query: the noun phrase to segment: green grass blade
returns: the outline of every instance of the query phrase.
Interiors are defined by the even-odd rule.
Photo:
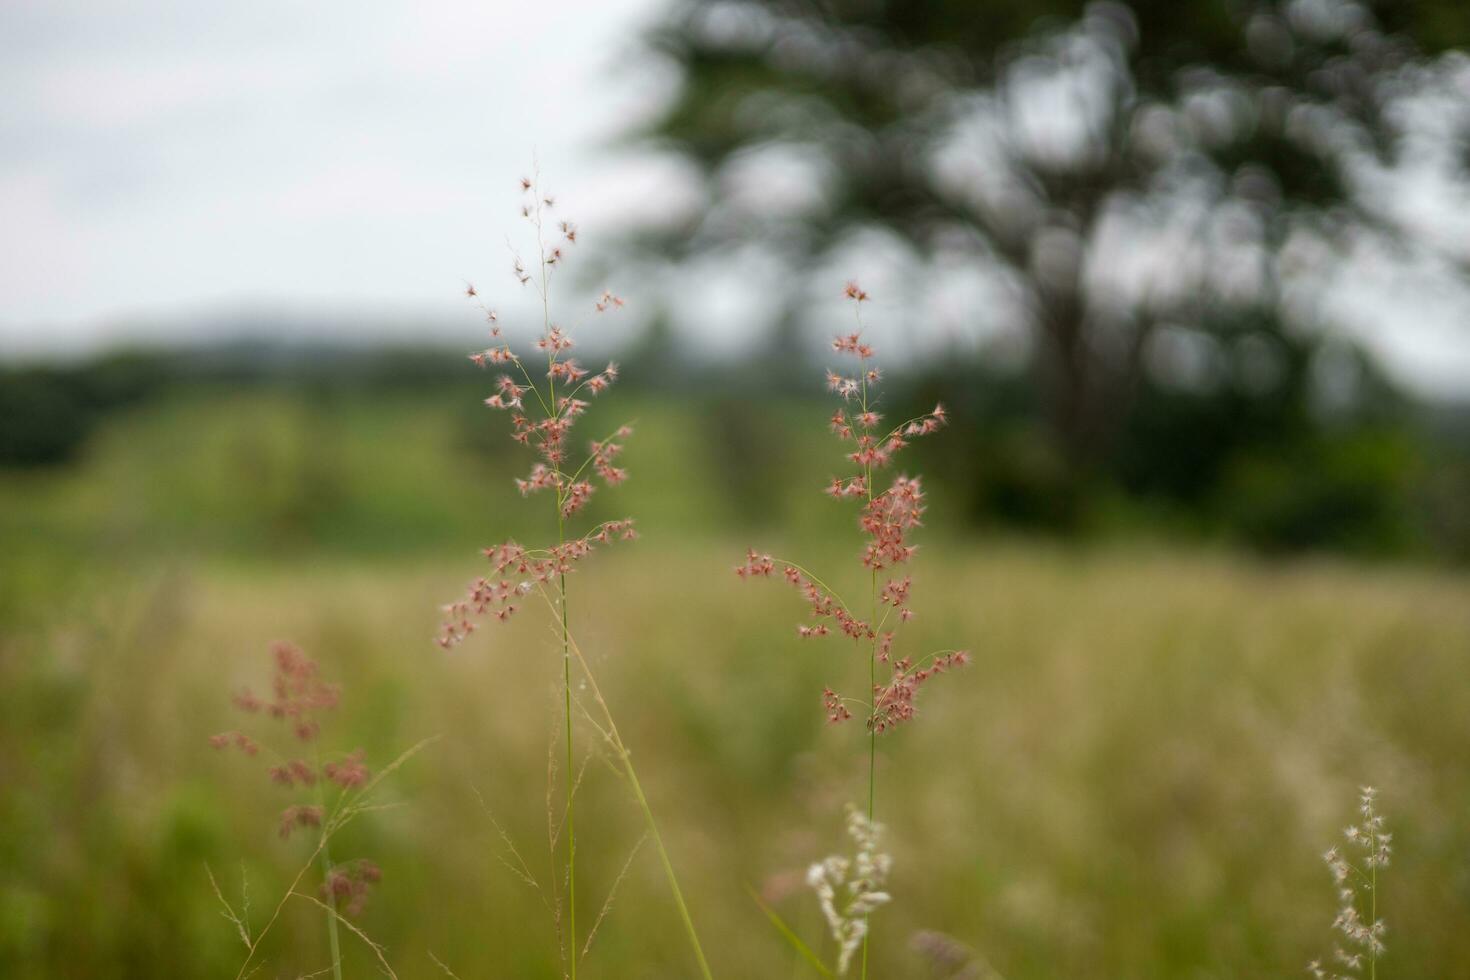
[[[834,977],[833,973],[768,904],[763,901],[754,889],[747,885],[746,890],[752,899],[764,913],[775,928],[812,968],[825,977]]]

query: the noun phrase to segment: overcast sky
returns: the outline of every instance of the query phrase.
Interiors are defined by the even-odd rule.
[[[411,311],[429,322],[465,314],[455,286],[507,265],[504,237],[518,200],[515,182],[537,156],[565,206],[587,225],[607,224],[654,190],[668,170],[612,154],[604,147],[667,89],[656,69],[635,58],[635,31],[660,10],[656,0],[600,0],[584,3],[441,2],[417,4],[258,0],[242,3],[4,0],[0,16],[0,352],[90,345],[139,329],[146,318],[256,304],[284,304],[311,311]]]
[[[515,231],[516,179],[539,159],[544,177],[589,237],[691,202],[688,176],[670,161],[611,149],[616,138],[656,109],[673,85],[667,68],[641,54],[636,37],[664,8],[665,0],[541,1],[449,0],[412,4],[261,0],[227,4],[182,0],[0,0],[0,356],[90,350],[128,339],[199,339],[199,324],[231,310],[280,310],[313,318],[334,313],[342,330],[393,321],[402,340],[476,337],[459,292],[466,277],[498,294],[507,284],[506,232]],[[1452,397],[1470,392],[1470,303],[1465,290],[1415,282],[1370,256],[1343,272],[1331,295],[1343,322],[1381,353],[1400,379]],[[757,248],[738,268],[722,258],[684,274],[674,308],[680,327],[714,349],[737,346],[770,307],[770,291],[750,284],[782,272]],[[918,296],[880,293],[877,321],[937,324],[941,338],[974,327],[976,305],[997,310],[992,298],[927,277]],[[880,245],[850,260],[854,274],[880,277],[887,260]],[[656,283],[620,283],[620,293],[654,292]]]

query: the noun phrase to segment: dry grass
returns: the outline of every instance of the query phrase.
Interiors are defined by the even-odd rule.
[[[915,578],[927,597],[923,637],[960,638],[977,652],[975,667],[925,699],[925,722],[880,741],[882,808],[897,862],[873,972],[879,976],[922,976],[907,937],[924,928],[959,937],[1005,977],[1292,975],[1317,952],[1332,911],[1317,855],[1361,781],[1376,783],[1393,802],[1399,856],[1385,902],[1397,927],[1384,975],[1433,976],[1469,959],[1469,777],[1460,756],[1470,739],[1470,585],[1463,576],[1321,564],[1280,569],[1229,559],[1149,552],[934,548]],[[274,799],[241,803],[204,738],[220,727],[231,685],[258,680],[267,642],[290,637],[354,691],[338,730],[380,759],[428,734],[446,736],[396,783],[408,804],[342,835],[345,858],[358,847],[380,860],[385,881],[362,923],[403,978],[443,976],[430,951],[459,976],[554,976],[554,943],[538,901],[497,859],[504,846],[475,793],[544,873],[544,758],[556,722],[558,663],[534,621],[481,631],[452,654],[432,646],[437,602],[460,584],[470,558],[438,561],[272,565],[185,563],[96,568],[37,600],[0,633],[5,880],[0,883],[0,973],[17,977],[218,972],[235,962],[239,939],[216,913],[205,860],[233,898],[242,846],[253,895],[279,887],[302,856],[273,834]],[[734,595],[727,560],[737,542],[642,544],[583,569],[576,630],[621,721],[719,977],[803,977],[802,969],[743,890],[749,882],[811,940],[823,932],[800,876],[807,860],[842,843],[833,814],[862,793],[867,773],[821,715],[820,686],[866,670],[831,647],[779,639],[797,601],[780,589]],[[647,849],[631,868],[585,967],[586,977],[681,976],[692,972],[670,899]],[[615,770],[595,760],[584,783],[586,915],[591,922],[643,827]],[[328,963],[319,914],[303,906],[269,941],[270,976],[311,973]],[[348,975],[371,976],[371,951],[351,949]]]

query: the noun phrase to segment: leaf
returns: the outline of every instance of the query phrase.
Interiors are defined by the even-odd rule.
[[[769,905],[763,901],[752,887],[746,884],[746,891],[757,905],[765,914],[774,927],[809,965],[823,976],[834,977],[833,973],[820,959],[780,917]]]

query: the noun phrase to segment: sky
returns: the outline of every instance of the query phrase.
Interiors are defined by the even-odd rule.
[[[264,0],[227,4],[172,0],[3,0],[0,17],[0,358],[88,352],[128,341],[206,340],[201,331],[231,329],[227,314],[313,323],[336,338],[389,331],[394,340],[475,343],[477,320],[461,294],[468,279],[493,303],[510,288],[507,232],[520,235],[517,180],[537,167],[563,213],[591,240],[699,203],[696,183],[679,163],[619,144],[619,137],[656,112],[674,85],[672,71],[639,49],[638,34],[661,15],[668,0],[601,0],[525,3],[449,0],[415,4]],[[1470,398],[1470,291],[1371,250],[1342,263],[1326,292],[1334,317],[1376,351],[1399,380],[1432,394]],[[662,288],[682,331],[713,352],[735,352],[773,307],[772,291],[750,286],[782,276],[779,260],[752,248],[733,265],[726,257],[693,264],[677,281],[613,283],[634,309]],[[1006,317],[1004,305],[971,275],[904,268],[901,251],[879,241],[849,258],[853,274],[894,283],[921,281],[922,290],[877,290],[876,321],[930,324],[935,345],[974,327],[977,304]],[[1452,236],[1470,234],[1465,218],[1449,223],[1432,174],[1384,176],[1384,195]],[[833,270],[832,300],[845,276]]]
[[[545,180],[583,225],[608,225],[669,178],[668,168],[612,151],[612,141],[667,89],[667,74],[635,56],[634,33],[660,9],[652,0],[599,0],[587,3],[438,2],[422,4],[366,4],[336,0],[234,3],[8,0],[0,6],[0,215],[0,352],[94,346],[150,329],[145,322],[234,307],[281,307],[319,312],[404,314],[435,325],[464,314],[462,280],[501,273],[509,263],[504,239],[519,204],[517,181],[538,160]]]

